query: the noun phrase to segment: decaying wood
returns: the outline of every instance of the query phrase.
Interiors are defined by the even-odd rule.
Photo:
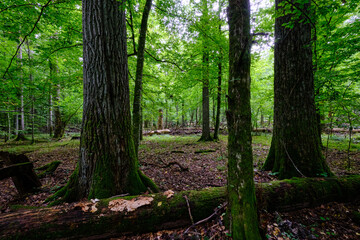
[[[192,216],[195,222],[206,218],[213,213],[215,208],[225,202],[225,187],[204,189],[200,191],[191,191],[181,192],[174,195],[162,193],[131,197],[126,197],[122,200],[108,199],[99,202],[93,201],[80,203],[73,207],[62,206],[55,208],[24,210],[3,214],[0,219],[0,239],[13,239],[17,238],[36,239],[53,239],[57,238],[76,239],[92,237],[91,239],[109,238],[132,232],[146,232],[177,227],[191,226],[187,203],[183,196],[187,195]],[[257,197],[259,210],[265,209],[271,211],[291,210],[318,205],[333,201],[350,201],[360,197],[360,175],[338,178],[305,178],[280,181],[257,185]]]
[[[169,129],[160,129],[162,130],[158,130],[146,132],[142,135],[146,135],[151,136],[155,134],[155,135],[170,134],[171,132],[171,130]]]
[[[1,180],[15,176],[19,175],[21,173],[28,172],[29,170],[30,172],[33,167],[32,163],[28,162],[26,163],[21,163],[8,166],[1,168],[0,169],[0,180]]]
[[[33,166],[30,162],[26,155],[22,154],[18,155],[6,152],[0,151],[0,157],[8,168],[3,169],[4,176],[9,175],[6,177],[11,177],[14,184],[16,188],[20,195],[25,195],[23,194],[34,192],[39,187],[41,187],[41,183],[34,171]]]
[[[62,162],[60,161],[54,161],[35,169],[36,170],[40,172],[37,174],[39,178],[45,177],[47,175],[53,174],[58,167]]]

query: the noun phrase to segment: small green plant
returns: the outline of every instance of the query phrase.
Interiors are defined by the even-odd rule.
[[[226,170],[226,166],[222,165],[217,165],[217,167],[216,167],[218,171],[225,171]]]

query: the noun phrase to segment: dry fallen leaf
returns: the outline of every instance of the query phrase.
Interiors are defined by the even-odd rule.
[[[174,195],[174,191],[170,190],[166,191],[162,194],[168,198],[170,198]]]
[[[153,198],[151,197],[139,197],[131,200],[118,199],[110,201],[108,205],[111,211],[121,212],[124,211],[130,212],[134,211],[138,208],[145,205],[149,205],[153,200]]]
[[[80,208],[83,210],[81,211],[88,212],[89,210],[93,213],[97,211],[96,204],[98,203],[93,204],[92,202],[80,202],[73,206],[76,208]]]

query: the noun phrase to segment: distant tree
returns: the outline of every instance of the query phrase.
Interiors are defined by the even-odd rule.
[[[139,170],[132,134],[129,93],[125,17],[124,7],[122,2],[115,0],[102,1],[98,0],[83,0],[83,6],[84,77],[84,96],[83,117],[80,148],[80,157],[78,165],[67,186],[55,194],[52,198],[64,196],[61,200],[72,201],[84,198],[104,198],[123,193],[138,194],[149,189],[157,191],[156,185]]]
[[[229,55],[229,82],[228,95],[229,109],[227,113],[228,128],[229,132],[228,141],[228,177],[227,181],[228,197],[228,215],[230,222],[230,231],[233,239],[256,240],[261,239],[258,226],[254,181],[252,148],[251,125],[250,88],[250,61],[251,57],[250,14],[250,5],[249,0],[230,0],[228,13],[229,19],[229,38],[230,42]]]
[[[209,53],[208,38],[206,34],[202,33],[202,46],[203,50],[202,69],[202,85],[203,83],[202,92],[202,133],[200,141],[211,141],[213,140],[210,134],[210,117],[209,94]],[[207,0],[202,0],[202,22],[207,26],[209,16],[208,11],[208,4]]]
[[[296,176],[304,176],[309,177],[327,175],[331,174],[322,154],[320,144],[321,139],[318,134],[314,96],[314,82],[312,58],[311,36],[310,9],[310,0],[302,4],[295,3],[295,1],[279,0],[275,0],[276,10],[279,15],[276,19],[275,24],[275,39],[274,102],[274,128],[272,141],[270,151],[263,168],[278,173],[279,178],[290,178]]]

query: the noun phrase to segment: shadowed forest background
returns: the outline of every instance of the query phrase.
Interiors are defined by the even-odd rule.
[[[341,1],[273,0],[266,1],[184,0],[79,1],[67,0],[25,1],[10,0],[0,2],[0,71],[1,75],[0,102],[0,239],[15,238],[31,239],[92,237],[98,239],[356,239],[360,237],[360,97],[359,71],[360,67],[360,4],[354,0]]]

